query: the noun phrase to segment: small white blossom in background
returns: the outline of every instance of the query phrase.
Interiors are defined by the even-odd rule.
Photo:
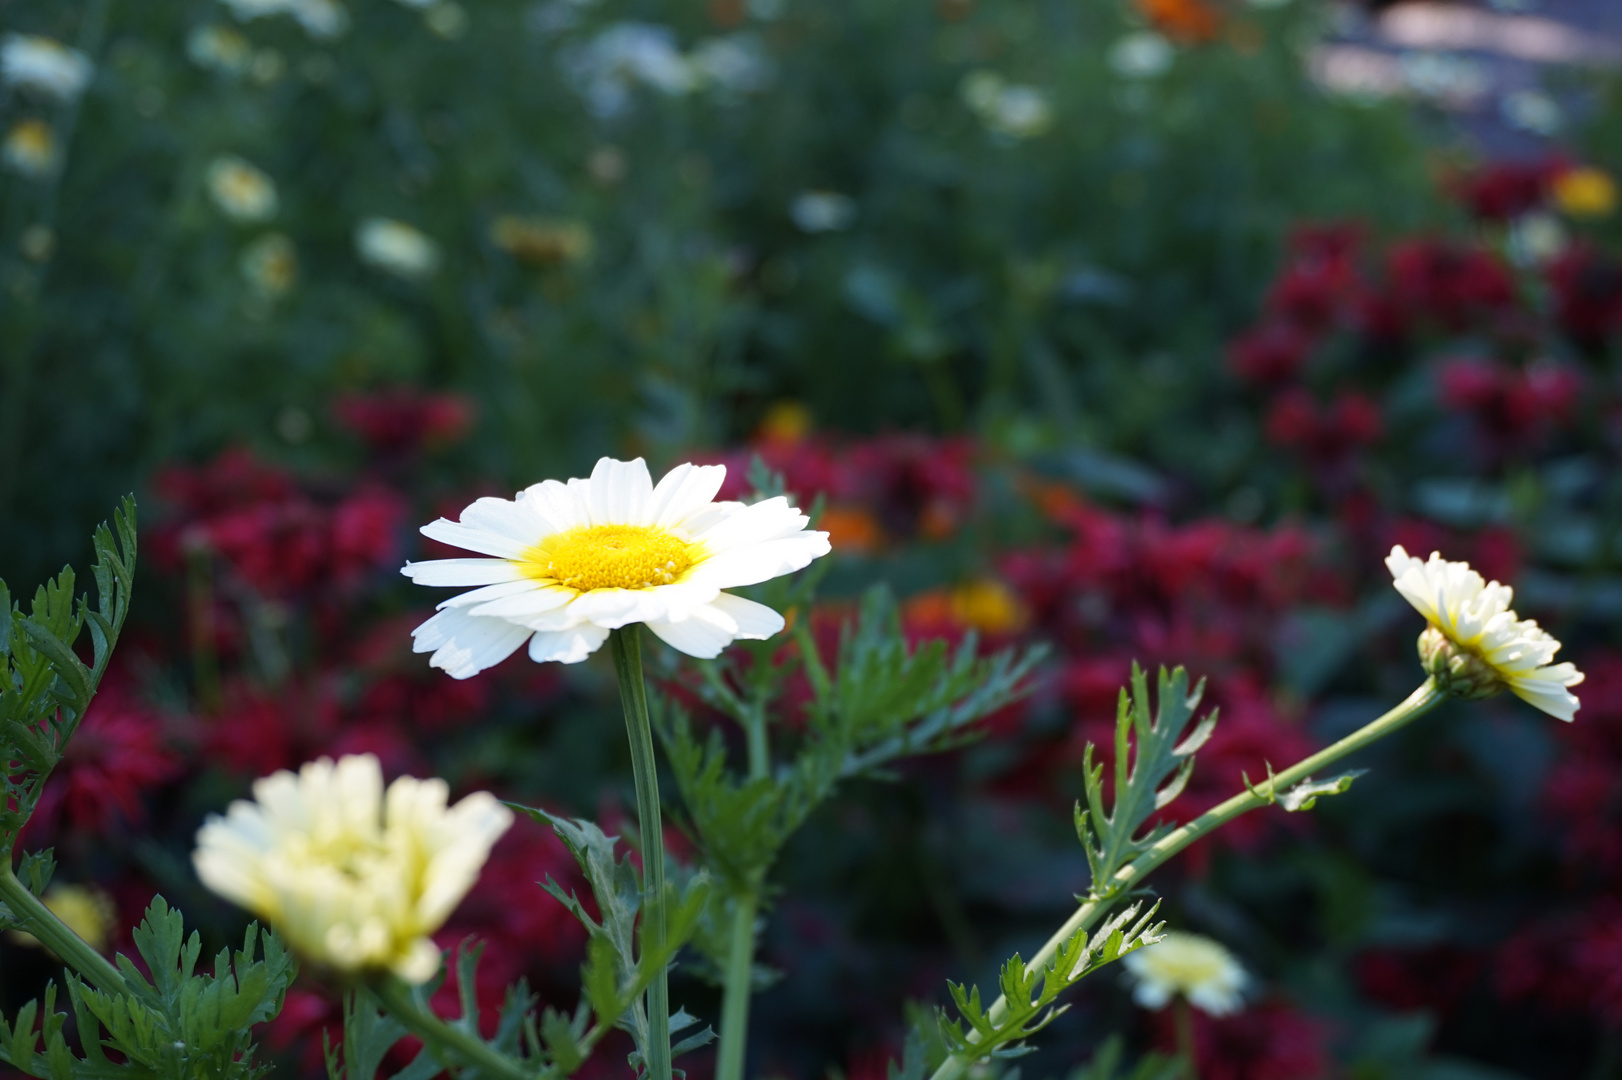
[[[297,280],[298,266],[296,250],[290,238],[280,233],[268,233],[249,244],[243,251],[239,259],[239,267],[245,279],[256,292],[268,298],[276,298],[289,292]]]
[[[1137,949],[1122,959],[1133,987],[1133,999],[1142,1007],[1158,1010],[1166,1006],[1174,997],[1182,996],[1192,1005],[1213,1016],[1226,1016],[1238,1011],[1243,1006],[1243,994],[1249,980],[1244,968],[1222,944],[1204,936],[1183,932],[1167,932],[1158,943]]]
[[[41,119],[27,119],[18,122],[8,132],[0,149],[0,159],[9,170],[33,178],[48,176],[57,163],[58,145],[53,129]]]
[[[252,54],[251,44],[244,35],[230,27],[212,23],[196,27],[187,35],[186,50],[189,59],[201,68],[231,75],[240,75],[248,68]]]
[[[1511,224],[1507,240],[1507,253],[1518,266],[1542,266],[1552,261],[1567,249],[1570,239],[1567,229],[1556,216],[1543,212],[1533,212],[1524,215]]]
[[[1398,544],[1385,560],[1398,592],[1430,623],[1420,640],[1421,653],[1428,669],[1446,689],[1464,696],[1486,697],[1505,688],[1535,707],[1559,719],[1571,721],[1581,702],[1567,689],[1583,682],[1583,674],[1570,663],[1551,664],[1561,644],[1532,620],[1520,620],[1511,608],[1513,589],[1497,582],[1487,582],[1468,563],[1447,561],[1434,551],[1428,561],[1412,557]]]
[[[807,531],[808,518],[780,496],[752,504],[714,500],[727,474],[724,466],[679,465],[654,486],[643,459],[624,462],[604,457],[588,479],[547,480],[523,490],[512,500],[483,497],[463,510],[459,523],[441,519],[421,528],[430,539],[492,557],[426,561],[405,565],[402,572],[420,585],[475,588],[438,604],[439,613],[413,631],[415,652],[432,652],[431,664],[464,679],[505,660],[527,641],[533,661],[578,663],[602,646],[611,630],[640,622],[677,651],[711,659],[738,638],[764,640],[784,629],[784,618],[771,608],[722,590],[756,584],[801,569],[830,550],[827,532]]]
[[[10,33],[0,45],[0,78],[6,85],[36,92],[63,101],[69,101],[79,96],[90,83],[94,69],[89,59],[79,51],[69,48],[50,38]]]
[[[1416,52],[1402,55],[1399,65],[1404,85],[1415,95],[1448,107],[1461,108],[1472,105],[1487,93],[1490,83],[1488,73],[1482,64],[1468,57],[1442,52]]]
[[[332,40],[342,35],[349,25],[348,10],[337,0],[219,0],[241,22],[278,15],[291,16],[313,39]]]
[[[469,20],[466,9],[461,5],[450,0],[441,0],[427,8],[424,13],[424,23],[432,33],[444,40],[458,40],[466,33]]]
[[[1111,68],[1121,77],[1138,79],[1158,77],[1170,69],[1177,49],[1166,37],[1153,31],[1143,30],[1123,36],[1109,49],[1108,60]]]
[[[232,219],[244,222],[262,222],[273,218],[277,213],[279,201],[274,181],[264,172],[242,158],[232,155],[223,155],[210,162],[205,177],[208,193],[217,206]]]
[[[691,52],[688,62],[696,78],[704,85],[714,87],[725,92],[739,94],[759,92],[770,86],[774,73],[774,64],[757,35],[745,32],[701,41]]]
[[[796,226],[808,233],[843,231],[853,224],[857,215],[856,202],[847,195],[828,191],[813,190],[800,193],[790,203],[789,214]]]
[[[318,40],[329,41],[339,38],[349,28],[350,18],[347,8],[334,0],[302,0],[294,8],[291,13],[295,19],[311,37]]]
[[[1007,82],[1000,76],[990,71],[975,71],[966,76],[959,90],[963,100],[990,130],[1005,137],[1016,139],[1032,138],[1043,133],[1051,126],[1052,111],[1046,95],[1037,88]]]
[[[1537,89],[1520,89],[1505,94],[1500,103],[1500,112],[1505,122],[1512,127],[1545,137],[1557,134],[1564,124],[1564,113],[1557,101],[1547,92]]]
[[[192,862],[206,887],[267,921],[308,961],[346,973],[389,971],[415,985],[430,979],[440,967],[440,951],[431,939],[473,885],[495,842],[510,827],[514,815],[486,791],[472,794],[450,807],[445,780],[401,777],[384,789],[379,759],[369,754],[309,762],[297,774],[284,770],[254,782],[254,801],[235,800],[224,817],[212,814],[199,831]]]
[[[438,245],[421,231],[405,223],[385,218],[370,218],[360,223],[356,233],[356,247],[359,257],[368,264],[405,279],[416,280],[428,277],[437,269],[441,258]]]
[[[565,74],[594,115],[605,118],[623,113],[631,105],[632,91],[640,84],[671,97],[689,94],[696,86],[697,74],[677,45],[674,32],[669,27],[639,22],[621,22],[607,27],[590,41],[566,50],[559,56]]]

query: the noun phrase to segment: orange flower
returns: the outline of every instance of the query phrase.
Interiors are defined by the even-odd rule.
[[[822,513],[817,523],[818,527],[828,533],[830,543],[834,548],[847,553],[866,554],[876,549],[883,540],[882,528],[871,512],[862,507],[844,506],[828,506]]]
[[[1213,40],[1219,31],[1222,19],[1220,11],[1205,0],[1135,0],[1139,11],[1160,31],[1175,40],[1186,43],[1201,43]]]

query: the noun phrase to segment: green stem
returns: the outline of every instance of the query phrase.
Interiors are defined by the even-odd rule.
[[[724,983],[721,1029],[715,1080],[742,1080],[748,1036],[748,1020],[753,988],[753,961],[756,943],[755,926],[762,885],[763,871],[752,878],[745,891],[736,896],[731,918],[728,955]],[[744,714],[750,778],[756,781],[770,776],[770,752],[766,716],[766,695],[763,689],[752,696]]]
[[[1187,999],[1179,995],[1174,1003],[1177,1046],[1179,1055],[1182,1059],[1182,1068],[1183,1080],[1198,1080],[1194,1020],[1191,1007]]]
[[[78,936],[50,911],[17,877],[11,865],[9,851],[0,867],[0,898],[19,920],[19,928],[31,934],[82,977],[99,989],[110,994],[130,996],[130,990],[123,976],[110,961]]]
[[[1104,897],[1084,902],[1029,961],[1031,969],[1038,969],[1050,962],[1058,950],[1077,933],[1091,926],[1125,892],[1176,853],[1244,813],[1273,802],[1277,793],[1353,752],[1407,725],[1435,707],[1447,696],[1429,678],[1403,702],[1364,727],[1271,778],[1226,801],[1171,832],[1130,863],[1118,869],[1093,895]],[[952,1054],[935,1072],[930,1080],[952,1080],[963,1075],[974,1059]],[[992,1024],[999,1023],[1007,1014],[1006,1000],[1000,996],[987,1013]]]
[[[666,932],[665,901],[665,869],[661,812],[656,759],[648,714],[637,624],[610,631],[610,641],[628,733],[637,798],[644,871],[644,950],[662,950]],[[668,972],[662,970],[649,985],[646,997],[649,1024],[646,1067],[652,1080],[672,1080],[669,1034]]]
[[[755,947],[755,925],[759,896],[758,888],[737,897],[733,908],[728,957],[725,974],[720,1041],[715,1076],[717,1080],[742,1080],[752,988],[753,959]]]
[[[533,1080],[533,1074],[521,1063],[496,1050],[476,1036],[438,1017],[419,1000],[414,990],[396,978],[390,977],[371,987],[391,1017],[403,1024],[422,1039],[436,1060],[445,1066],[470,1064],[478,1068],[483,1076],[505,1080]]]

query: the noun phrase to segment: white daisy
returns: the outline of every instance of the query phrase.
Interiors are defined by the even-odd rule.
[[[736,638],[766,639],[784,628],[784,618],[767,606],[723,592],[796,571],[830,550],[827,533],[805,530],[809,519],[780,496],[751,505],[714,499],[725,477],[725,466],[679,465],[654,486],[642,458],[627,463],[604,457],[588,479],[547,480],[521,491],[514,500],[482,497],[462,512],[460,523],[439,519],[420,530],[432,539],[492,557],[409,563],[402,572],[424,586],[480,586],[440,603],[438,613],[413,632],[416,652],[433,652],[431,664],[463,679],[502,661],[527,641],[532,660],[578,663],[600,647],[613,629],[641,622],[672,647],[695,657],[712,658]]]
[[[1531,620],[1520,620],[1510,608],[1514,590],[1495,581],[1487,582],[1465,562],[1446,561],[1433,552],[1428,562],[1412,557],[1398,544],[1385,561],[1397,589],[1431,624],[1421,639],[1421,651],[1433,675],[1449,689],[1448,681],[1459,680],[1458,691],[1481,697],[1507,686],[1512,693],[1552,716],[1571,722],[1580,702],[1567,688],[1582,683],[1583,675],[1572,663],[1551,664],[1561,644]]]
[[[441,259],[438,245],[421,231],[405,223],[385,218],[370,218],[361,223],[356,232],[356,248],[361,259],[371,265],[400,277],[412,280],[426,278],[436,270]]]
[[[399,777],[384,791],[379,760],[370,754],[309,762],[296,775],[284,769],[254,783],[255,801],[235,800],[224,817],[212,814],[199,831],[193,861],[204,885],[269,922],[308,960],[344,972],[389,970],[410,983],[423,983],[439,970],[440,952],[431,939],[471,888],[494,843],[512,823],[513,814],[487,792],[475,793],[448,807],[445,780]]]
[[[0,45],[0,78],[6,85],[22,87],[65,101],[75,98],[89,85],[93,72],[93,65],[84,54],[45,37],[10,33]]]
[[[1213,1016],[1225,1016],[1238,1011],[1243,1003],[1243,993],[1249,980],[1245,970],[1222,944],[1204,936],[1183,932],[1167,932],[1158,943],[1135,950],[1122,960],[1133,983],[1133,999],[1144,1008],[1161,1009],[1177,995],[1183,995],[1190,1004]]]
[[[277,214],[279,200],[275,183],[266,173],[247,161],[234,155],[222,155],[212,160],[206,171],[206,185],[210,196],[219,208],[233,219],[246,222],[268,221]]]

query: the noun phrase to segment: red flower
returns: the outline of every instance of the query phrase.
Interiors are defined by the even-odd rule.
[[[1486,221],[1505,222],[1518,217],[1544,204],[1549,197],[1552,180],[1566,167],[1563,163],[1547,162],[1501,162],[1459,178],[1453,184],[1454,193],[1476,218]]]
[[[436,448],[457,442],[469,429],[476,413],[473,402],[459,395],[430,393],[408,388],[395,388],[366,395],[352,395],[340,398],[333,404],[333,413],[340,423],[365,441],[373,452],[382,455],[408,455],[427,448]]]
[[[1582,385],[1579,373],[1568,367],[1543,363],[1523,370],[1476,358],[1457,358],[1446,362],[1438,372],[1439,394],[1444,405],[1472,416],[1495,448],[1501,451],[1523,443],[1568,418],[1577,401]]]
[[[1204,1080],[1321,1080],[1332,1073],[1327,1045],[1328,1029],[1322,1021],[1305,1015],[1282,1003],[1269,1001],[1226,1018],[1213,1018],[1197,1010],[1193,1012],[1195,1053],[1198,1075]],[[1174,1018],[1168,1009],[1155,1014],[1154,1023],[1158,1043],[1167,1051],[1176,1050]]]
[[[1233,340],[1228,347],[1228,359],[1231,370],[1239,377],[1249,382],[1268,385],[1286,382],[1295,377],[1303,366],[1315,343],[1313,337],[1293,323],[1271,320]]]
[[[125,824],[137,824],[145,820],[144,795],[178,775],[182,766],[177,756],[165,745],[162,722],[154,712],[140,704],[114,677],[108,679],[92,702],[66,750],[65,757],[48,782],[28,829],[49,834],[61,820],[71,828],[106,834]]]
[[[1576,246],[1556,258],[1547,269],[1549,282],[1554,292],[1556,317],[1564,331],[1584,348],[1599,348],[1606,339],[1622,332],[1622,262],[1581,246]]]
[[[1514,304],[1514,285],[1508,271],[1494,255],[1482,249],[1429,240],[1413,240],[1394,245],[1388,256],[1387,271],[1391,295],[1408,309],[1431,320],[1452,332],[1491,316],[1500,315]]]
[[[1276,397],[1267,417],[1265,429],[1269,440],[1280,446],[1302,451],[1318,465],[1337,464],[1357,450],[1378,440],[1383,428],[1379,407],[1367,396],[1357,391],[1342,391],[1328,409],[1320,408],[1307,390],[1296,388]]]

